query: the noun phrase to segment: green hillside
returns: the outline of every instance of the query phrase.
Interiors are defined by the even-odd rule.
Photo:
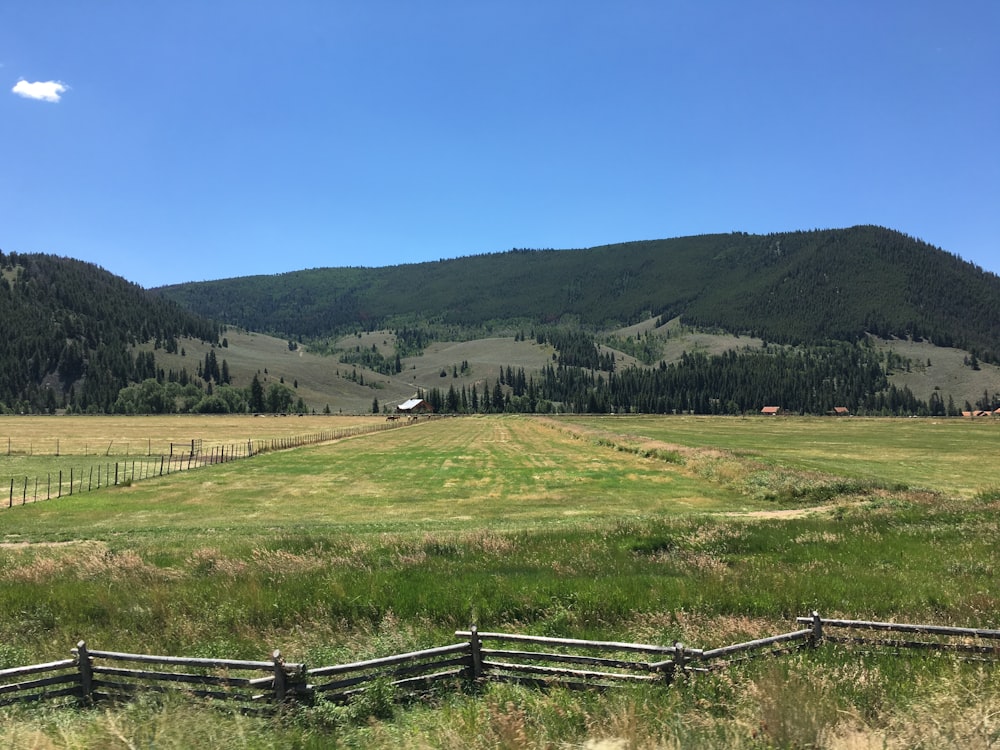
[[[358,328],[369,330],[425,321],[447,327],[479,329],[499,321],[523,321],[538,325],[573,323],[595,331],[633,324],[650,317],[680,318],[684,323],[755,336],[779,343],[817,343],[832,339],[855,341],[870,333],[882,336],[912,337],[973,352],[982,360],[995,361],[1000,353],[1000,279],[944,251],[887,228],[863,226],[848,229],[785,233],[763,236],[738,233],[629,243],[578,250],[524,250],[377,269],[355,268],[323,269],[177,285],[156,291],[202,315],[242,327],[289,337],[322,338]]]
[[[93,265],[65,258],[39,254],[0,254],[0,320],[4,333],[0,340],[0,412],[4,407],[17,411],[49,411],[67,406],[86,411],[109,411],[122,387],[134,380],[155,376],[155,367],[148,357],[134,358],[127,351],[133,343],[150,341],[167,350],[174,348],[180,336],[216,340],[219,327],[171,301],[142,289]]]
[[[1000,278],[895,230],[869,227],[756,236],[739,233],[620,244],[580,250],[523,250],[387,268],[333,268],[187,284],[147,291],[86,263],[44,255],[0,255],[0,318],[6,334],[0,346],[0,411],[156,413],[191,412],[366,412],[389,409],[418,393],[443,412],[755,413],[768,404],[795,413],[824,414],[840,406],[856,414],[950,415],[999,407]]]

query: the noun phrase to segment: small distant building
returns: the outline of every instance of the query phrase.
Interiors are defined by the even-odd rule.
[[[776,416],[782,414],[782,408],[779,406],[766,406],[762,408],[760,414],[768,416]]]
[[[411,398],[398,405],[395,410],[399,413],[413,414],[422,413],[428,413],[433,412],[433,408],[426,400],[418,398]]]
[[[836,406],[831,411],[832,416],[850,416],[849,408],[842,406]]]

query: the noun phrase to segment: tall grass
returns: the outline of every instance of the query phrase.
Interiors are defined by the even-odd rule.
[[[255,658],[247,649],[265,650],[282,632],[302,632],[331,621],[369,627],[392,613],[404,621],[423,621],[435,637],[469,624],[510,625],[551,634],[584,635],[631,630],[646,617],[672,611],[704,616],[738,613],[777,624],[816,608],[826,615],[977,622],[1000,609],[994,588],[993,538],[981,532],[996,525],[993,506],[979,506],[980,512],[957,513],[948,504],[933,503],[893,513],[858,506],[835,519],[808,516],[780,523],[700,517],[587,522],[531,531],[498,532],[454,531],[358,538],[332,531],[311,533],[307,543],[291,534],[190,549],[183,555],[158,549],[155,535],[150,548],[101,542],[0,548],[0,606],[8,644],[74,643],[77,637],[174,653],[222,633],[246,646],[230,656]]]
[[[267,716],[251,716],[177,697],[140,697],[132,703],[110,709],[67,711],[44,705],[28,709],[8,709],[0,715],[0,740],[7,748],[186,748],[194,745],[231,748],[461,748],[481,749],[541,747],[618,748],[828,748],[833,749],[992,748],[1000,738],[994,719],[1000,707],[1000,688],[995,671],[964,670],[922,659],[906,662],[907,669],[892,669],[890,663],[847,658],[836,661],[808,654],[763,662],[730,673],[687,680],[670,687],[626,687],[605,693],[534,689],[494,683],[475,693],[442,692],[426,702],[393,706],[391,692],[378,691],[345,707],[322,704]]]

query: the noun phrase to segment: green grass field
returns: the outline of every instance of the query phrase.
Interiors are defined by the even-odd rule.
[[[1000,453],[1000,419],[912,419],[797,417],[792,418],[736,417],[580,417],[567,418],[567,422],[607,431],[614,435],[696,447],[722,448],[778,465],[825,472],[856,479],[871,479],[968,497],[1000,483],[989,469],[989,460]]]
[[[0,668],[60,658],[82,637],[94,648],[183,655],[263,659],[276,647],[289,659],[317,666],[451,642],[453,631],[475,623],[486,629],[711,647],[794,628],[794,617],[816,609],[825,615],[996,628],[1000,617],[995,580],[1000,494],[982,465],[997,443],[999,424],[919,420],[620,418],[535,418],[510,416],[444,419],[50,501],[0,510]],[[1000,687],[994,672],[929,656],[884,657],[822,650],[758,663],[671,687],[581,695],[495,685],[475,694],[442,694],[430,703],[398,707],[378,719],[315,707],[272,718],[245,717],[183,701],[145,699],[115,710],[88,712],[50,707],[3,710],[0,738],[9,747],[186,747],[212,737],[228,747],[580,747],[603,740],[611,747],[987,747],[996,742]],[[101,434],[157,430],[155,421],[91,422]],[[212,420],[184,425],[210,437]],[[0,425],[25,431],[39,423],[28,419]]]

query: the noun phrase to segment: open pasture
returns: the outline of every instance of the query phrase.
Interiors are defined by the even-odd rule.
[[[991,469],[991,460],[1000,454],[1000,419],[942,419],[791,417],[727,417],[693,416],[657,417],[636,416],[610,417],[575,416],[559,418],[566,423],[606,432],[619,441],[650,441],[696,448],[720,448],[780,466],[819,471],[856,479],[867,479],[969,497],[1000,484]]]
[[[122,481],[164,471],[160,457],[173,457],[174,463],[165,470],[176,471],[182,458],[189,456],[193,446],[200,456],[212,456],[215,451],[247,451],[251,440],[256,446],[278,440],[344,430],[359,426],[385,425],[384,417],[372,416],[212,416],[173,415],[144,417],[72,416],[36,416],[20,417],[0,416],[0,490],[4,505],[49,498],[70,493],[69,485],[71,476],[77,484],[77,490],[112,484],[120,465]]]
[[[287,659],[318,666],[443,644],[471,623],[493,630],[710,647],[782,631],[796,617],[816,608],[825,615],[996,628],[1000,617],[996,581],[997,495],[978,483],[955,481],[965,475],[963,422],[948,422],[954,444],[915,492],[900,485],[892,461],[872,460],[874,437],[820,465],[823,450],[800,445],[830,440],[826,420],[749,421],[756,429],[741,433],[737,420],[535,418],[499,416],[436,420],[385,432],[305,447],[0,512],[0,668],[63,656],[80,637],[96,649],[259,660],[278,647]],[[227,727],[234,747],[470,747],[579,746],[589,738],[626,739],[631,747],[828,747],[837,733],[854,738],[854,747],[914,746],[894,738],[937,737],[937,744],[991,730],[972,714],[997,710],[967,697],[998,694],[996,679],[940,660],[879,658],[819,652],[669,689],[581,697],[492,686],[479,695],[443,697],[433,706],[390,710],[374,723],[309,710],[289,727],[157,703],[62,722],[46,731],[44,715],[0,715],[0,738],[9,746],[88,746],[80,738],[87,731],[107,746],[124,733],[134,745],[151,744],[148,727],[159,727],[155,745],[182,747]],[[819,488],[815,494],[765,497],[743,481],[763,466],[780,486]],[[909,445],[915,466],[941,434],[915,419]],[[66,736],[66,744],[15,743],[17,737]],[[943,709],[956,725],[943,736],[937,723]],[[873,435],[898,423],[867,421]]]
[[[177,448],[190,444],[192,440],[202,440],[204,450],[220,445],[249,440],[267,440],[349,427],[385,419],[377,416],[261,415],[174,415],[139,417],[121,416],[33,416],[0,416],[0,467],[9,459],[30,457],[79,456],[140,456],[169,454],[172,444]]]
[[[171,530],[215,539],[260,534],[262,529],[310,533],[408,533],[488,528],[530,530],[596,521],[621,521],[715,510],[750,510],[768,507],[720,485],[704,481],[677,466],[591,445],[535,419],[502,417],[435,420],[379,434],[290,451],[284,451],[168,477],[160,477],[89,496],[83,501],[41,503],[29,513],[34,534],[55,537],[142,533],[151,525],[168,536]]]

